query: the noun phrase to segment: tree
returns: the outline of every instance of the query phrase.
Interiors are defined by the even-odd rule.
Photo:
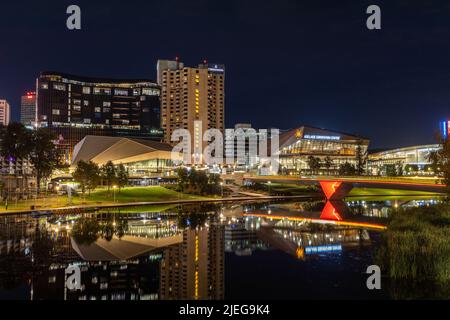
[[[176,170],[176,171],[178,178],[178,187],[181,192],[183,192],[188,184],[189,184],[189,174],[186,168],[181,167]]]
[[[439,150],[430,152],[428,159],[431,163],[431,167],[435,173],[442,178],[442,182],[446,185],[447,193],[450,197],[450,139],[446,139],[440,136],[439,140],[441,147]]]
[[[367,161],[367,150],[363,150],[361,141],[358,141],[358,143],[356,149],[356,172],[358,175],[362,175],[363,174],[365,170],[365,166]]]
[[[348,176],[355,175],[356,171],[355,166],[347,162],[344,162],[346,163],[340,165],[339,170],[339,175],[346,176]]]
[[[196,170],[193,168],[189,170],[182,168],[177,168],[178,182],[178,190],[182,192],[186,191],[198,194],[212,194],[220,192],[219,183],[220,185],[220,176],[216,174],[208,174],[202,170]]]
[[[128,184],[129,175],[128,172],[123,164],[119,164],[116,171],[116,179],[118,184],[119,190],[120,193],[121,188]]]
[[[31,135],[32,146],[30,151],[29,158],[30,163],[33,165],[34,171],[36,175],[37,189],[39,194],[41,181],[43,179],[45,180],[49,178],[52,173],[54,169],[58,164],[60,159],[58,151],[56,146],[54,142],[56,136],[53,132],[46,128],[40,128],[33,131]]]
[[[396,167],[397,175],[399,176],[403,176],[403,174],[404,172],[402,163],[399,161],[398,163],[397,161]]]
[[[418,167],[417,165],[407,164],[404,169],[405,172],[406,170],[406,173],[416,172],[418,171]],[[431,168],[432,168],[432,166],[428,166]]]
[[[397,169],[395,164],[386,164],[385,167],[386,176],[390,176],[393,177],[397,176]]]
[[[31,149],[31,134],[29,130],[27,130],[23,124],[15,122],[11,122],[8,126],[1,128],[0,133],[0,140],[1,138],[0,147],[2,156],[11,162],[16,160],[23,159],[27,157]]]
[[[13,122],[8,125],[9,126],[1,127],[0,132],[0,151],[1,155],[5,160],[9,162],[10,168],[9,172],[16,176],[17,176],[17,172],[15,170],[13,171],[13,164],[17,161],[22,161],[27,158],[30,152],[32,145],[30,136],[31,134],[29,130],[27,130],[23,124],[15,122]],[[8,182],[7,188],[8,198],[10,193],[10,185]]]
[[[207,191],[208,187],[208,177],[205,171],[192,169],[189,175],[190,185],[194,187],[198,193],[203,194]]]
[[[79,161],[76,168],[75,172],[73,173],[73,177],[76,181],[80,183],[80,186],[84,196],[86,189],[90,192],[98,186],[100,179],[100,170],[97,164],[91,161],[87,162]]]
[[[104,181],[106,181],[107,186],[109,191],[111,186],[115,183],[116,179],[116,170],[114,164],[111,162],[113,161],[109,161],[101,167],[101,176]]]
[[[326,158],[324,160],[324,166],[326,169],[329,175],[330,168],[332,167],[333,163],[332,159],[328,156],[326,156]]]
[[[311,155],[310,155],[307,160],[307,162],[312,174],[316,174],[318,170],[319,170],[321,165],[320,163],[320,159]]]

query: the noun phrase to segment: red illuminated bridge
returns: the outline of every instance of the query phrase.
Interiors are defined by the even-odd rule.
[[[269,182],[282,183],[312,185],[320,185],[327,199],[332,200],[339,200],[345,198],[349,193],[353,187],[366,188],[378,188],[417,191],[439,193],[445,193],[445,185],[439,184],[427,183],[419,180],[417,181],[401,181],[378,179],[336,178],[307,178],[297,177],[275,176],[244,176],[244,181],[265,183]]]

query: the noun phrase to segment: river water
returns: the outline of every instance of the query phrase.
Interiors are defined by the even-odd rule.
[[[315,201],[293,202],[252,202],[221,204],[183,205],[163,207],[134,207],[67,214],[0,216],[0,299],[148,300],[167,299],[388,299],[398,297],[388,282],[383,276],[381,290],[368,290],[366,268],[376,263],[376,251],[386,225],[391,207],[428,205],[436,200],[405,200],[330,202]],[[77,274],[75,268],[80,273],[75,288],[69,285]]]

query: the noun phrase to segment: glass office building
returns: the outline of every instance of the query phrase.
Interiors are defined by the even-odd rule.
[[[366,152],[369,144],[369,140],[360,136],[334,131],[307,126],[303,126],[298,128],[290,130],[280,134],[280,169],[282,173],[289,174],[307,173],[310,169],[308,163],[309,156],[319,158],[321,165],[320,173],[331,173],[338,170],[341,164],[348,163],[355,165],[358,145],[362,153]],[[329,168],[326,163],[330,164]]]
[[[401,175],[434,175],[429,159],[428,159],[430,152],[439,150],[441,145],[435,144],[431,144],[429,145],[425,145],[406,147],[382,151],[369,154],[368,159],[368,169],[370,174],[375,175],[386,175],[389,166],[395,166],[398,172],[401,166]]]
[[[50,128],[58,134],[60,147],[66,152],[66,160],[70,159],[74,146],[87,135],[93,135],[131,137],[161,141],[163,132],[160,128],[160,88],[155,81],[144,79],[107,79],[84,77],[54,72],[43,72],[37,80],[37,122],[39,126]]]

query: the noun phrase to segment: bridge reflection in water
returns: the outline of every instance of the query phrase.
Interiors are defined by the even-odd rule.
[[[257,236],[271,246],[302,259],[309,255],[341,251],[344,246],[349,247],[363,244],[370,241],[370,230],[381,231],[386,229],[386,219],[353,213],[344,201],[331,201],[327,200],[320,211],[312,211],[296,210],[291,206],[281,206],[273,205],[266,208],[247,211],[243,214],[248,220],[258,220],[254,225],[258,225]]]

